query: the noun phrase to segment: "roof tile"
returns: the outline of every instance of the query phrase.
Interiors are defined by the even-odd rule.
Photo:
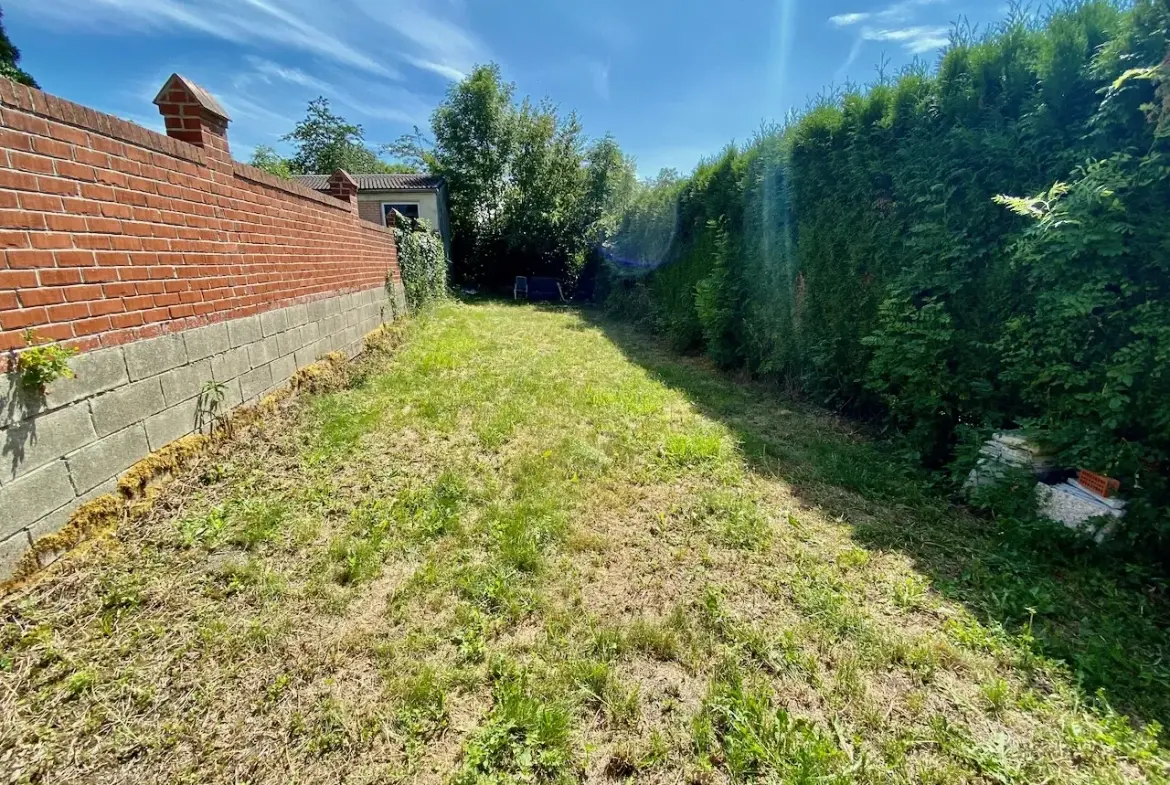
[[[357,181],[359,191],[404,190],[428,190],[438,188],[442,183],[442,178],[434,175],[424,174],[356,174],[352,177]],[[327,191],[330,175],[321,174],[296,175],[294,179],[303,185],[318,191]]]

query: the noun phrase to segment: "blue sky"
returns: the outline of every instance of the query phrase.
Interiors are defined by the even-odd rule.
[[[521,95],[547,96],[564,109],[576,109],[590,135],[611,132],[636,159],[642,176],[669,165],[687,173],[702,156],[717,153],[729,140],[746,140],[766,121],[779,119],[828,85],[872,80],[884,55],[893,70],[917,56],[934,65],[952,23],[962,17],[981,26],[1004,18],[1004,0],[737,0],[724,4],[686,0],[596,0],[586,3],[557,0],[43,0],[2,0],[8,34],[23,51],[22,65],[50,92],[157,129],[162,127],[151,101],[169,73],[177,70],[215,93],[233,117],[230,139],[235,157],[246,160],[255,145],[278,143],[317,94],[331,97],[336,111],[365,127],[369,142],[391,141],[415,124],[426,127],[429,114],[452,81],[479,62],[496,61]]]

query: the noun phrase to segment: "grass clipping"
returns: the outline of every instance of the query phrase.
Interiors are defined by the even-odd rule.
[[[194,433],[170,443],[136,463],[119,478],[116,492],[96,497],[79,507],[60,531],[38,539],[20,561],[10,579],[0,583],[0,598],[16,592],[32,578],[78,546],[116,528],[119,524],[148,513],[159,488],[213,446],[230,439],[237,430],[257,418],[274,411],[284,401],[298,393],[322,393],[342,389],[354,378],[353,368],[344,352],[331,352],[317,362],[299,369],[284,386],[255,404],[237,408],[228,420],[210,434]],[[402,329],[398,326],[385,325],[365,335],[364,352],[368,354],[388,353],[401,344]]]

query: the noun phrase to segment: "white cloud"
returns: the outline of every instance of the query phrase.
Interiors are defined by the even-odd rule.
[[[836,15],[829,18],[829,21],[834,25],[840,27],[849,26],[866,20],[870,18],[871,14],[862,12],[851,13]]]
[[[421,98],[403,88],[376,85],[368,86],[363,92],[364,98],[359,99],[343,88],[293,67],[284,66],[259,57],[248,57],[253,70],[238,76],[234,81],[238,90],[246,90],[258,80],[268,84],[275,80],[308,89],[312,93],[325,96],[335,103],[354,110],[369,117],[412,125],[424,123],[429,112],[429,107]],[[291,128],[293,122],[287,122],[284,126]]]
[[[830,23],[838,27],[845,27],[854,25],[864,22],[873,22],[883,24],[887,24],[908,21],[914,16],[919,8],[946,3],[950,0],[900,0],[880,10],[872,12],[855,12],[835,15],[829,18]]]
[[[949,43],[949,28],[934,26],[913,26],[899,29],[875,29],[867,28],[862,30],[862,38],[871,41],[889,41],[899,43],[909,52],[913,54],[921,54],[944,47]]]
[[[152,32],[183,29],[237,43],[249,43],[309,53],[323,59],[385,77],[397,77],[396,72],[386,63],[375,58],[334,29],[345,14],[338,14],[338,5],[307,0],[50,0],[8,0],[7,6],[62,27],[79,27],[94,33]]]
[[[452,18],[436,14],[436,9],[444,6],[444,2],[433,0],[424,4],[410,0],[353,0],[368,17],[394,32],[405,48],[401,56],[408,63],[452,80],[462,79],[476,65],[492,59],[485,44],[469,29]],[[446,8],[451,15],[460,15],[466,11],[457,4],[451,4]]]

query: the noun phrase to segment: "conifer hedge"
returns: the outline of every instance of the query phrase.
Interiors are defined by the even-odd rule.
[[[794,384],[819,403],[891,424],[927,466],[953,469],[964,440],[975,442],[994,429],[1024,427],[1056,451],[1062,464],[1088,468],[1120,478],[1132,500],[1127,537],[1131,543],[1170,553],[1170,115],[1170,5],[1162,0],[1070,2],[1039,17],[1019,13],[982,36],[957,30],[933,73],[920,66],[858,92],[820,99],[798,118],[702,164],[685,180],[663,179],[638,194],[613,245],[608,307],[649,323],[684,349],[702,349],[721,364]]]

